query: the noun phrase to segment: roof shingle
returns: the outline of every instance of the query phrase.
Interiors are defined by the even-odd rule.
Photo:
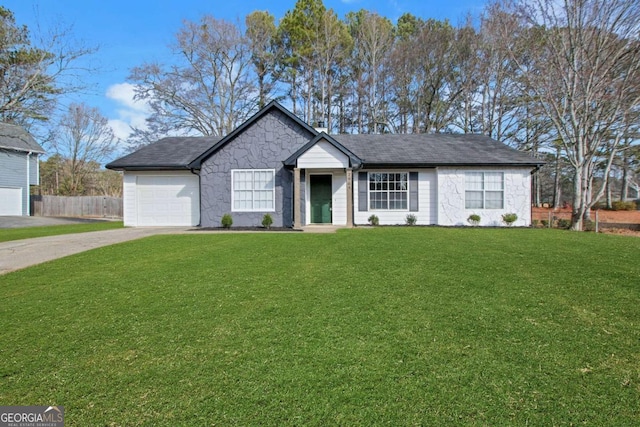
[[[543,163],[528,154],[514,149],[487,136],[475,134],[408,134],[356,135],[342,134],[331,136],[337,141],[360,158],[365,166],[380,165],[417,166],[475,165],[492,166],[512,165],[533,166]]]
[[[8,149],[17,151],[41,153],[45,153],[45,151],[25,129],[16,125],[5,123],[0,123],[0,148]]]
[[[167,137],[148,145],[130,154],[120,158],[106,165],[107,169],[124,170],[148,170],[189,169],[189,164],[214,145],[222,138],[220,137]]]

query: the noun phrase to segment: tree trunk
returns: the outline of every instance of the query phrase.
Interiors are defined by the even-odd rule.
[[[620,201],[627,201],[628,196],[629,182],[629,170],[627,150],[623,150],[623,173],[621,186],[620,197]]]
[[[612,196],[611,181],[610,176],[607,180],[606,185],[606,205],[607,209],[611,209],[612,207]]]
[[[556,153],[556,161],[555,168],[554,185],[553,208],[559,208],[561,201],[561,191],[560,168],[560,156],[561,150],[558,146]]]
[[[584,198],[587,188],[587,187],[584,177],[584,171],[580,166],[574,168],[575,172],[573,186],[574,192],[572,200],[573,200],[572,205],[571,230],[578,231],[582,230],[583,217],[586,209],[585,208],[586,204]]]

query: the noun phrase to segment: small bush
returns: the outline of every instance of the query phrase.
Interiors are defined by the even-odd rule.
[[[405,224],[409,226],[412,226],[416,224],[417,223],[417,219],[416,215],[412,214],[408,214],[405,219]]]
[[[511,226],[518,218],[517,214],[513,213],[507,213],[502,215],[502,219],[504,223],[508,226]]]
[[[271,225],[273,224],[273,220],[272,216],[268,213],[267,213],[263,216],[262,223],[262,224],[265,228],[270,229]]]
[[[612,209],[615,211],[632,211],[636,210],[636,203],[632,201],[625,202],[623,201],[616,201],[612,202]]]
[[[225,228],[229,229],[232,226],[233,222],[232,216],[229,214],[224,214],[221,219],[221,225]]]
[[[368,219],[369,224],[373,226],[378,226],[379,224],[379,218],[375,215],[371,215]]]
[[[467,219],[467,220],[470,224],[474,226],[478,226],[480,223],[481,219],[480,215],[476,214],[471,214]]]
[[[564,229],[569,229],[571,225],[571,220],[567,219],[558,219],[557,224],[557,228]]]
[[[532,226],[535,228],[539,228],[540,226],[540,221],[536,219],[533,219],[532,222]]]
[[[542,221],[541,219],[541,223],[543,227],[549,227],[549,221],[544,219]]]
[[[583,230],[585,231],[594,232],[595,230],[595,221],[588,220],[584,220],[583,223]]]

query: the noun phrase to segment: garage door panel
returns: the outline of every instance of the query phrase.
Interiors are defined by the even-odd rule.
[[[14,188],[0,187],[0,216],[19,216],[23,215],[22,208],[22,188]]]
[[[137,180],[138,225],[165,226],[193,226],[199,224],[199,193],[197,176],[139,176]]]

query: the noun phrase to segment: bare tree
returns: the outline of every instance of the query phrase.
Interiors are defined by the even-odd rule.
[[[98,109],[90,107],[84,104],[72,104],[66,114],[62,116],[52,139],[52,146],[63,162],[62,175],[61,179],[66,194],[73,195],[83,194],[86,178],[94,171],[96,164],[100,164],[110,156],[116,149],[116,140],[107,119],[101,115]]]
[[[93,53],[97,49],[84,47],[80,44],[73,41],[71,28],[57,26],[47,33],[34,36],[27,28],[16,23],[13,13],[0,5],[0,121],[13,122],[26,126],[49,119],[58,98],[64,94],[78,91],[85,88],[78,74],[86,70],[81,69],[77,60]]]
[[[363,15],[358,29],[359,31],[355,42],[358,46],[357,53],[365,71],[368,93],[369,133],[378,133],[378,125],[380,121],[388,121],[388,115],[384,108],[385,103],[383,85],[387,55],[393,44],[393,26],[389,20],[374,13],[367,12]]]
[[[572,229],[581,230],[583,218],[588,218],[589,210],[602,196],[606,188],[606,179],[623,133],[624,116],[640,102],[640,94],[636,84],[640,70],[640,49],[637,38],[640,20],[640,8],[635,0],[515,0],[505,8],[520,20],[523,30],[518,36],[519,46],[511,57],[521,73],[522,82],[535,98],[551,121],[573,170],[573,196]],[[596,166],[606,147],[608,149],[603,172],[604,179],[599,189],[593,189]],[[511,27],[504,25],[503,39],[512,38]],[[522,61],[521,52],[528,52],[528,61]]]
[[[224,135],[230,132],[249,117],[256,109],[258,103],[254,76],[250,72],[252,56],[247,40],[235,24],[206,15],[198,22],[185,21],[182,28],[176,36],[177,41],[172,50],[182,59],[181,63],[166,66],[156,63],[146,64],[133,69],[129,78],[136,86],[136,98],[147,101],[153,112],[147,121],[156,123],[156,127],[166,132],[189,133],[195,132],[204,135]]]

